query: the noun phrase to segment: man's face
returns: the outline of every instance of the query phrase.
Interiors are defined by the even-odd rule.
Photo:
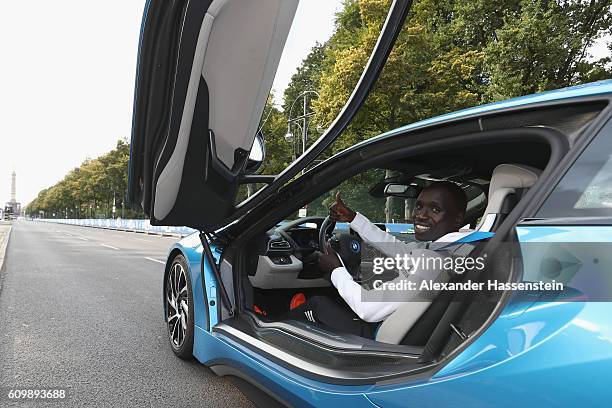
[[[462,215],[456,208],[455,204],[452,200],[451,195],[441,188],[431,187],[423,190],[418,197],[413,212],[413,219],[416,239],[422,241],[434,241],[450,232],[457,230],[461,221]]]

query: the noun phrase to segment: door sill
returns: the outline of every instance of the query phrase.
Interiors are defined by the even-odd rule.
[[[425,364],[417,362],[423,348],[382,343],[356,336],[332,333],[320,327],[297,321],[273,322],[263,322],[247,313],[242,313],[213,327],[213,333],[227,337],[290,370],[295,371],[309,378],[329,383],[350,385],[372,384],[418,374],[431,369],[436,364]]]

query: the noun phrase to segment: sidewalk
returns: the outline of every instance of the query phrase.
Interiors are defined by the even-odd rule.
[[[11,227],[11,223],[0,221],[0,272],[2,269],[3,263],[6,250],[10,233]]]

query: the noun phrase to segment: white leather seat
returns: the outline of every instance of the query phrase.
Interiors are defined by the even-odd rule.
[[[526,189],[534,185],[541,173],[539,169],[520,164],[501,164],[494,168],[489,187],[488,203],[483,216],[476,230],[490,232],[494,226],[499,224],[504,205],[504,201],[512,194],[516,194],[518,189]],[[378,329],[376,336],[377,341],[394,344],[399,344],[410,330],[431,305],[433,301],[423,301],[421,302],[407,302],[385,319]]]
[[[526,189],[532,187],[541,173],[541,170],[526,165],[518,164],[501,164],[494,169],[489,186],[488,203],[483,216],[479,224],[476,229],[480,231],[491,231],[494,225],[499,224],[499,219],[505,199],[512,194],[516,194],[518,189]]]

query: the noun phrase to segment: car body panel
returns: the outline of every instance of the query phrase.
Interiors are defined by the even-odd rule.
[[[218,312],[216,282],[215,276],[210,266],[207,262],[204,265],[204,276],[202,280],[201,265],[203,254],[203,248],[200,240],[199,233],[195,233],[183,238],[171,247],[166,270],[175,254],[180,254],[184,256],[187,261],[193,291],[194,305],[194,322],[195,326],[204,330],[210,330],[210,328],[218,323]],[[211,251],[214,258],[218,262],[220,258],[220,252],[217,246],[211,245]]]
[[[464,109],[415,122],[389,131],[370,139],[361,142],[347,149],[352,150],[360,147],[365,144],[385,138],[394,136],[421,128],[477,117],[490,115],[515,109],[527,109],[545,104],[572,102],[574,100],[597,97],[608,98],[612,91],[612,79],[610,80],[603,80],[586,84],[538,93],[486,104]]]
[[[339,403],[349,403],[357,407],[368,406],[403,407],[410,400],[410,406],[423,407],[457,406],[508,407],[519,405],[564,406],[582,404],[600,407],[607,390],[605,376],[612,368],[612,320],[609,316],[610,302],[538,302],[537,296],[530,298],[515,296],[482,335],[430,378],[397,381],[387,385],[348,386],[327,383],[302,376],[269,360],[251,349],[219,333],[213,333],[207,330],[202,318],[206,313],[202,294],[194,295],[196,324],[194,354],[199,361],[208,365],[227,365],[233,367],[284,401],[296,406],[333,406]],[[590,227],[517,227],[520,242],[593,242],[609,242],[612,236],[612,227],[601,228],[597,236]],[[182,250],[188,259],[194,292],[201,291],[200,262],[202,252],[198,236],[194,234],[181,240],[174,248]],[[205,268],[208,293],[214,292],[214,276],[209,268]],[[217,324],[216,308],[209,308],[210,323]],[[582,389],[589,389],[589,395],[581,394]],[[563,382],[563,387],[553,388]]]
[[[333,407],[349,405],[356,408],[375,406],[367,399],[365,394],[370,386],[341,386],[308,379],[293,372],[267,359],[227,337],[216,333],[210,333],[197,328],[196,335],[198,348],[194,342],[194,356],[202,363],[211,366],[226,365],[236,369],[247,378],[274,395],[279,399],[291,406],[300,407]]]
[[[204,294],[200,270],[202,251],[198,235],[194,234],[176,243],[172,250],[181,251],[187,258],[194,291],[194,312],[196,320],[194,355],[203,364],[214,366],[224,365],[235,368],[249,380],[291,405],[324,407],[350,404],[354,406],[417,407],[473,406],[478,407],[552,406],[606,406],[609,395],[609,374],[612,370],[612,320],[609,302],[559,301],[544,301],[539,293],[515,294],[486,328],[470,344],[432,374],[399,379],[384,383],[356,386],[333,384],[308,377],[270,360],[261,353],[221,333],[207,329],[218,323],[218,303],[212,308],[207,301],[216,297],[216,281],[208,265],[204,269]],[[605,96],[612,92],[612,80],[526,97],[466,110],[416,123],[384,134],[380,138],[396,135],[410,129],[486,113],[495,112],[549,102],[561,102],[578,98]],[[515,228],[522,251],[530,243],[612,242],[612,226],[545,226],[521,224]],[[539,273],[541,259],[524,258],[523,277]],[[217,260],[223,247],[213,244],[212,251]],[[406,229],[409,225],[400,225],[399,229]]]
[[[607,373],[612,369],[609,321],[606,329],[600,328],[594,333],[590,325],[596,322],[601,323],[610,306],[603,303],[584,304],[580,303],[538,304],[526,310],[516,310],[512,313],[502,315],[471,345],[431,379],[412,386],[389,386],[368,395],[378,406],[391,407],[406,406],[406,401],[411,401],[410,406],[419,407],[446,407],[459,406],[482,407],[551,406],[576,406],[605,407],[610,385],[606,381]],[[608,339],[601,339],[598,335],[607,333]]]

